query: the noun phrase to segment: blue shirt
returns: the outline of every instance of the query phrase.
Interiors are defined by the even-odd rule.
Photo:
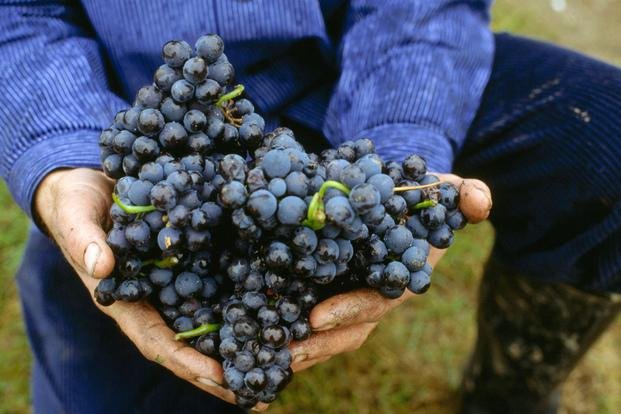
[[[489,0],[409,0],[364,1],[308,0],[169,0],[161,2],[151,0],[15,1],[0,1],[0,171],[18,204],[30,215],[32,196],[42,177],[58,167],[99,167],[97,138],[101,129],[109,126],[116,112],[129,104],[139,87],[152,82],[152,73],[161,63],[160,52],[162,44],[169,39],[185,39],[192,44],[201,34],[215,32],[223,36],[228,57],[237,69],[237,82],[245,84],[248,95],[273,128],[283,116],[322,132],[332,144],[367,136],[374,140],[379,153],[392,160],[413,152],[426,156],[431,170],[449,172],[454,155],[459,150],[477,108],[492,67],[493,38],[488,28]]]

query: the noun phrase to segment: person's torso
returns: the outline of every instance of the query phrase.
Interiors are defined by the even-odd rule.
[[[82,0],[83,8],[111,66],[109,80],[118,93],[129,101],[140,86],[151,83],[154,70],[163,63],[161,59],[161,47],[167,40],[182,39],[192,44],[201,34],[216,33],[223,37],[226,47],[225,52],[237,71],[237,81],[248,82],[251,90],[259,74],[262,82],[283,78],[282,69],[273,63],[281,61],[286,66],[298,61],[300,56],[324,59],[324,64],[330,60],[331,43],[329,22],[343,6],[343,0],[169,0],[165,1],[139,0],[128,1],[120,0],[100,1]],[[287,80],[299,83],[313,83],[313,72],[318,72],[316,68],[301,74],[299,68],[291,68],[291,74],[296,73],[295,78]],[[273,106],[274,102],[266,102],[265,106]]]

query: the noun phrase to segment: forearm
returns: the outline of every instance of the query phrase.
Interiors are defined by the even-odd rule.
[[[16,201],[29,214],[34,193],[42,178],[51,171],[61,167],[93,167],[99,164],[97,137],[123,102],[108,89],[103,64],[96,41],[88,37],[85,30],[76,23],[81,16],[79,11],[67,5],[22,3],[18,5],[0,5],[0,69],[2,73],[0,79],[0,124],[4,126],[0,132],[0,174],[7,182]]]
[[[455,152],[460,148],[477,108],[491,69],[493,50],[493,38],[487,26],[487,2],[450,2],[446,1],[412,2],[393,1],[376,6],[371,2],[353,2],[350,14],[358,16],[366,10],[372,10],[353,23],[344,37],[341,46],[341,75],[330,103],[324,131],[333,144],[365,136],[373,138],[381,155],[397,160],[412,151],[427,156],[430,169],[442,172],[449,170]]]

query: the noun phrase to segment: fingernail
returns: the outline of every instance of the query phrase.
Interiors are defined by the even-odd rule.
[[[320,324],[316,327],[313,327],[314,332],[315,331],[319,331],[328,330],[333,328],[337,325],[332,321],[328,321]]]
[[[208,386],[217,387],[221,387],[221,385],[211,379],[202,377],[198,377],[196,380],[201,383]]]
[[[85,266],[87,273],[90,277],[93,277],[98,260],[101,254],[101,250],[97,243],[91,242],[87,247],[84,254],[84,260]]]
[[[305,353],[301,353],[293,356],[292,361],[292,363],[298,363],[307,360],[309,355]]]

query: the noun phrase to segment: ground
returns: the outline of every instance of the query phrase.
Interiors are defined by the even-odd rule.
[[[493,241],[493,228],[487,223],[461,231],[455,244],[434,272],[434,286],[428,293],[402,306],[384,319],[365,345],[354,353],[343,355],[298,375],[269,411],[273,413],[309,412],[344,413],[409,413],[415,410],[422,413],[449,413],[454,411],[462,368],[468,356],[475,334],[474,322],[476,291],[484,263]],[[599,57],[617,65],[621,64],[621,44],[618,40],[618,23],[621,19],[621,0],[498,0],[494,8],[493,27],[497,30],[511,31],[560,43]],[[4,185],[0,184],[0,205],[4,206],[0,219],[0,379],[0,413],[26,413],[31,410],[28,380],[30,361],[13,276],[18,265],[26,236],[28,221],[12,202]],[[616,413],[621,404],[621,321],[617,320],[610,329],[597,343],[574,372],[564,389],[562,413]]]

